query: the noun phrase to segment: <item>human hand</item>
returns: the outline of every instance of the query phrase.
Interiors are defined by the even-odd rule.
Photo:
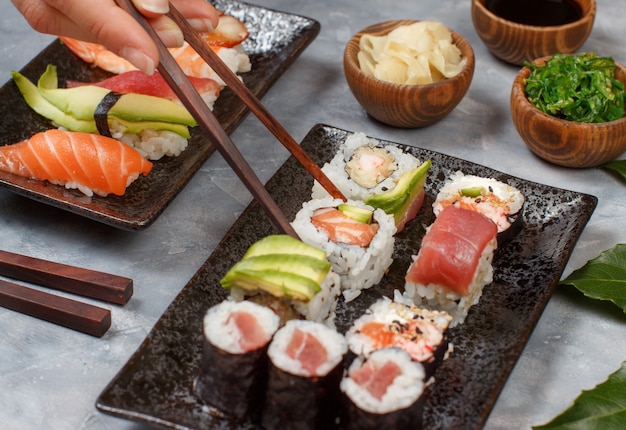
[[[153,41],[136,20],[116,4],[114,0],[11,0],[14,5],[26,19],[33,29],[42,33],[68,37],[104,45],[111,51],[125,58],[139,69],[149,74],[153,73],[159,61],[157,48]],[[132,0],[139,11],[148,18],[164,43],[169,47],[181,46],[183,40],[182,32],[174,22],[164,15],[169,11],[169,2],[165,0]],[[172,0],[172,4],[185,16],[197,31],[212,31],[218,24],[219,14],[211,4],[204,0]]]

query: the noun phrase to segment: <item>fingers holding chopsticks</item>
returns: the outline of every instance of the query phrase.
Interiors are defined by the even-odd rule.
[[[139,69],[149,74],[153,73],[160,61],[156,46],[150,37],[133,18],[115,4],[115,0],[11,0],[14,5],[34,29],[42,33],[70,37],[88,42],[99,43],[128,60]],[[136,6],[151,22],[161,38],[169,46],[179,46],[183,40],[181,32],[177,25],[164,15],[169,11],[169,2],[165,0],[132,0]],[[216,9],[206,0],[174,0],[173,4],[178,6],[190,24],[199,31],[209,31],[217,26],[219,15]]]

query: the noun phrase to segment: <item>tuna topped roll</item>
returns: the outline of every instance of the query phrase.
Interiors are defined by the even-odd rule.
[[[326,257],[326,252],[287,235],[270,235],[253,244],[247,251],[241,260],[232,267],[220,281],[222,286],[231,290],[231,298],[238,300],[248,299],[268,306],[281,315],[283,322],[289,319],[300,318],[324,323],[333,326],[336,306],[340,292],[340,277],[331,270],[331,266]]]
[[[349,200],[345,203],[340,199],[333,199],[329,197],[305,202],[292,223],[294,229],[304,242],[325,251],[335,273],[341,277],[341,288],[346,301],[350,301],[358,296],[361,291],[377,284],[393,261],[392,257],[395,238],[396,227],[393,218],[380,209],[375,210],[362,202]]]
[[[487,178],[471,175],[464,175],[461,171],[457,171],[448,178],[439,192],[433,205],[433,210],[436,217],[446,205],[454,205],[458,207],[477,211],[488,217],[497,225],[500,244],[512,239],[522,226],[522,215],[525,198],[519,190],[512,186],[492,178]]]
[[[339,384],[343,371],[343,362],[347,349],[347,343],[343,335],[324,325],[306,320],[291,320],[278,330],[268,349],[270,364],[266,399],[261,422],[263,427],[268,430],[281,429],[324,429],[332,428],[337,414],[340,396]]]
[[[427,174],[431,164],[430,160],[423,162],[395,145],[382,145],[378,140],[368,137],[363,133],[354,133],[347,138],[333,159],[321,168],[329,178],[349,200],[360,200],[373,207],[383,209],[388,215],[393,215],[399,233],[407,222],[415,217],[424,202],[424,186]],[[311,195],[313,199],[327,197],[328,193],[315,181]]]
[[[374,351],[369,357],[357,357],[350,366],[340,385],[344,400],[340,416],[340,429],[374,429],[397,430],[411,429],[418,430],[422,428],[425,381],[425,373],[422,365],[412,360],[408,353],[396,347]]]
[[[209,309],[204,318],[203,325],[204,341],[199,373],[194,385],[194,391],[201,400],[225,416],[236,420],[258,417],[265,387],[267,374],[267,347],[279,325],[279,317],[268,308],[248,301],[236,302],[227,300]]]
[[[420,250],[409,268],[405,277],[405,290],[402,296],[417,305],[448,312],[453,318],[450,328],[463,322],[471,306],[477,303],[482,295],[483,287],[492,282],[493,278],[492,260],[496,246],[497,226],[493,221],[478,212],[450,205],[446,206],[428,229],[422,240]]]
[[[363,315],[356,320],[346,334],[350,350],[356,355],[370,356],[376,350],[393,347],[399,348],[407,352],[413,360],[422,363],[428,376],[432,375],[441,362],[446,358],[450,346],[446,338],[447,327],[453,318],[444,311],[430,310],[411,305],[402,304],[384,297],[372,305]]]

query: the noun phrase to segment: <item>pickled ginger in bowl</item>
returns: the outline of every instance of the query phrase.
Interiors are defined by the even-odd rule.
[[[427,126],[445,117],[463,98],[472,80],[474,69],[474,55],[470,44],[461,36],[437,21],[396,20],[373,25],[362,30],[350,39],[344,51],[344,72],[349,86],[356,99],[370,116],[379,121],[395,127],[412,128]]]

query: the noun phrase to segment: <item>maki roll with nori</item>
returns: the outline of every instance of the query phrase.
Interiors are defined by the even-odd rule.
[[[390,144],[384,145],[376,139],[369,138],[363,133],[355,133],[348,136],[333,159],[321,168],[329,178],[334,183],[347,199],[362,201],[375,208],[383,209],[388,215],[393,215],[398,232],[402,231],[406,223],[415,217],[424,202],[424,186],[431,161],[422,162],[411,154],[405,152],[397,146]],[[312,199],[320,199],[329,195],[319,183],[315,181],[311,195]]]
[[[343,400],[340,417],[340,428],[347,430],[369,429],[402,430],[409,429],[418,430],[422,428],[425,384],[425,374],[422,364],[412,360],[409,354],[399,348],[389,348],[375,351],[367,357],[358,357],[353,361],[340,384]]]
[[[258,418],[265,388],[267,375],[267,347],[279,325],[279,317],[268,308],[248,301],[236,302],[227,300],[207,310],[203,323],[203,351],[199,372],[194,384],[194,393],[207,405],[216,409],[217,413],[234,420]]]
[[[492,264],[494,252],[497,246],[497,226],[492,220],[476,211],[460,208],[454,205],[445,206],[423,237],[418,254],[414,257],[405,277],[405,289],[401,297],[418,306],[445,311],[453,317],[450,327],[463,323],[471,306],[479,302],[484,287],[493,281],[493,269]]]
[[[231,290],[231,297],[235,300],[251,300],[271,308],[282,317],[282,322],[295,318],[302,318],[334,326],[335,311],[340,293],[340,277],[332,271],[324,251],[287,235],[270,235],[253,244],[247,251],[241,260],[234,265],[220,281],[222,286]]]
[[[277,331],[268,349],[270,363],[265,404],[263,410],[261,424],[267,430],[301,429],[305,430],[314,429],[325,430],[334,427],[340,399],[339,385],[343,372],[343,361],[348,347],[343,335],[325,325],[305,320],[291,320]]]
[[[356,355],[361,355],[367,357],[377,350],[394,347],[399,348],[407,352],[413,360],[423,364],[427,376],[431,376],[448,354],[451,349],[446,336],[448,327],[452,318],[447,312],[422,308],[393,301],[385,296],[372,305],[366,312],[355,321],[346,334],[350,351]]]
[[[292,223],[293,228],[304,242],[325,251],[335,273],[341,277],[341,288],[346,301],[350,301],[357,297],[361,291],[377,284],[393,261],[392,257],[395,240],[396,227],[393,218],[380,209],[375,210],[359,201],[348,200],[345,204],[341,199],[323,198],[305,202]]]
[[[522,226],[522,216],[525,199],[523,195],[517,188],[495,179],[463,174],[460,170],[450,176],[439,191],[433,204],[433,210],[436,216],[441,212],[445,206],[454,205],[458,207],[477,211],[491,219],[498,226],[498,240],[500,245],[509,241],[518,233]]]

